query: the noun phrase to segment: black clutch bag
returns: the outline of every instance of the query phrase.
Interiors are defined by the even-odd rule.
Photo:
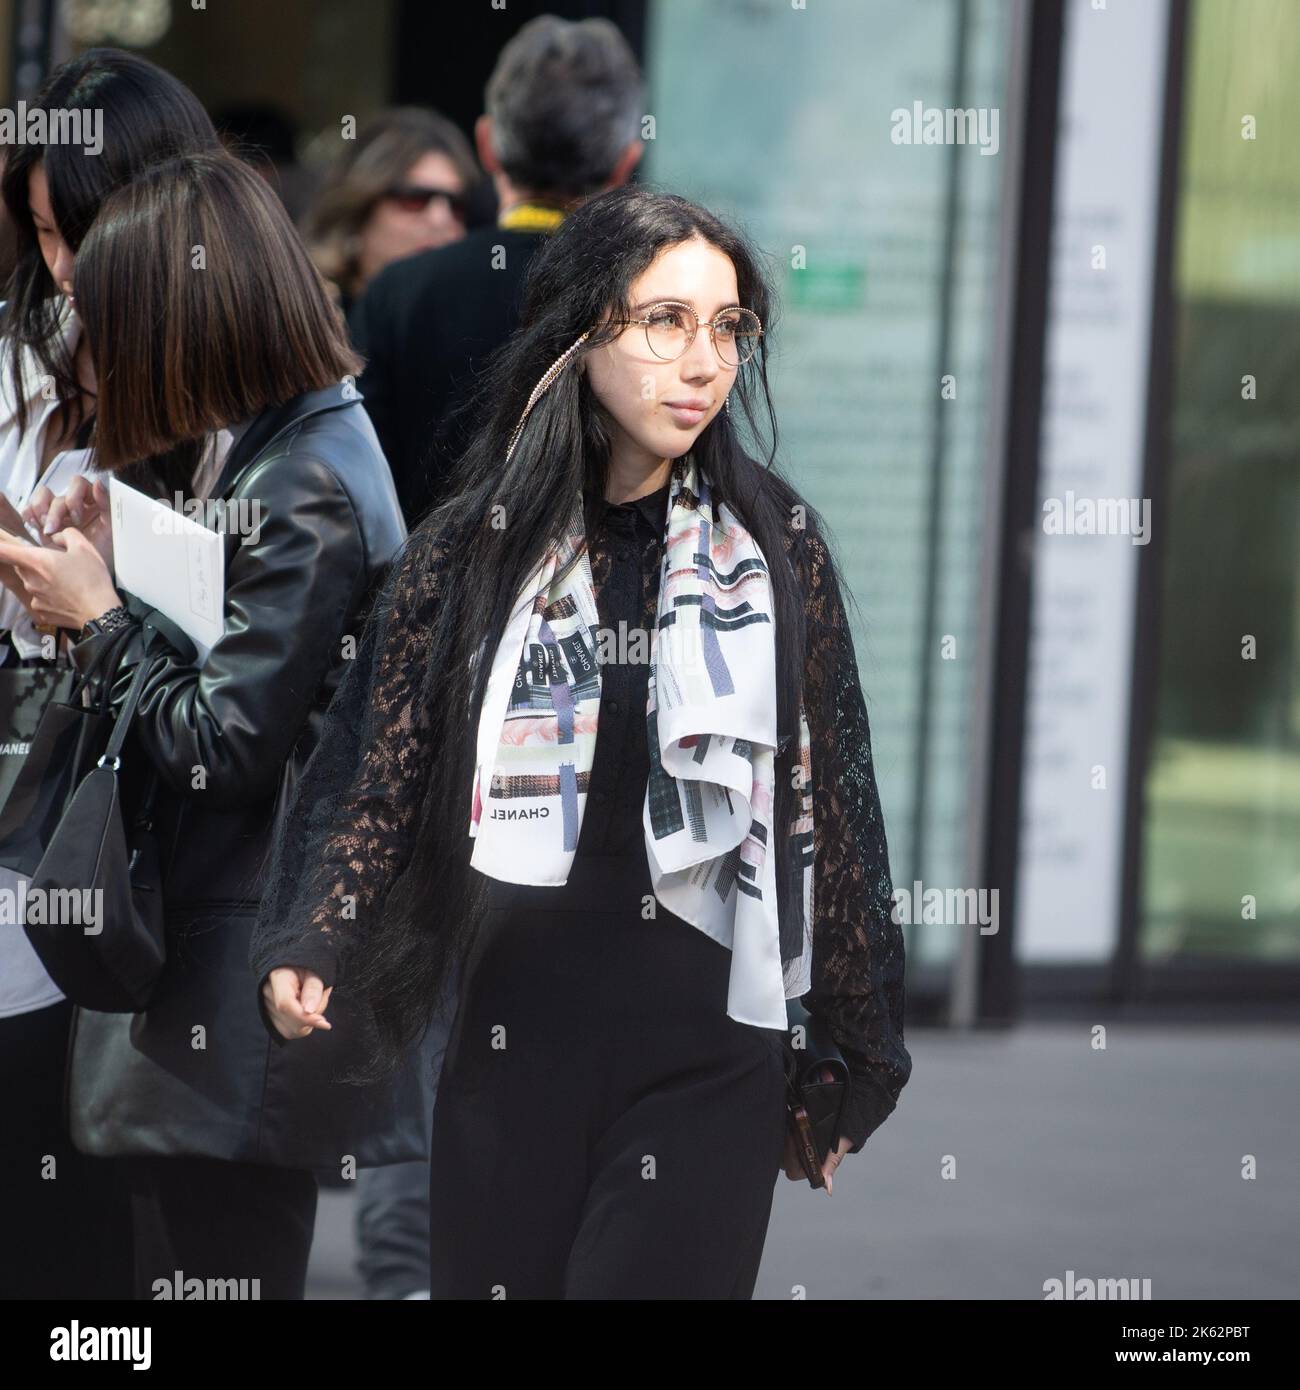
[[[851,1084],[850,1070],[837,1044],[823,1021],[809,1014],[797,997],[786,1000],[789,1027],[784,1040],[787,1088],[787,1125],[809,1183],[815,1188],[825,1187],[822,1169],[829,1154],[838,1146],[841,1123]]]

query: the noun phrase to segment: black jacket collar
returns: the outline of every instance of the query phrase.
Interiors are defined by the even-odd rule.
[[[255,417],[235,442],[225,460],[217,483],[210,494],[214,497],[223,496],[247,466],[254,461],[285,433],[309,417],[356,404],[363,399],[352,382],[345,381],[316,391],[301,394],[278,406],[271,407]]]

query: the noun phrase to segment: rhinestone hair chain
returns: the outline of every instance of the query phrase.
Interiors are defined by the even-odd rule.
[[[515,448],[531,410],[557,377],[573,354],[580,348],[590,335],[590,330],[583,333],[547,370],[534,388],[519,420],[511,436],[506,453],[506,461],[508,462]]]

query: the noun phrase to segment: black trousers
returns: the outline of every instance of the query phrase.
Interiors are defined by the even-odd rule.
[[[311,1171],[191,1156],[141,1157],[119,1159],[131,1190],[136,1298],[176,1297],[177,1271],[181,1280],[248,1280],[249,1298],[257,1279],[256,1296],[261,1299],[302,1300],[317,1206],[317,1180]],[[163,1292],[157,1281],[163,1281],[170,1293]]]
[[[129,1197],[116,1160],[84,1156],[72,1146],[63,1122],[62,1101],[72,1004],[64,1002],[0,1020],[0,1093],[5,1111],[0,1133],[0,1299],[118,1299],[131,1297],[131,1231]]]
[[[434,1110],[430,1170],[431,1298],[744,1299],[752,1298],[784,1147],[784,1084],[780,1032],[737,1023],[725,1014],[731,951],[653,902],[654,917],[641,916],[649,881],[643,852],[636,861],[577,859],[563,889],[494,885],[492,906],[467,969]]]

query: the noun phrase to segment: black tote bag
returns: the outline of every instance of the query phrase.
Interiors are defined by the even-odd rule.
[[[65,664],[35,664],[27,666],[15,664],[0,666],[0,806],[4,805],[24,766],[45,710],[54,702],[67,700],[76,679],[76,670]]]
[[[33,722],[27,751],[7,783],[0,779],[0,865],[28,877],[34,872],[74,789],[105,749],[112,727],[111,692],[117,665],[133,629],[124,627],[100,652],[94,665],[80,674],[70,667],[19,668],[12,673],[14,677],[50,673],[43,706],[35,709],[30,694],[20,716]],[[104,676],[99,694],[93,707],[82,704],[82,693],[96,674]]]

